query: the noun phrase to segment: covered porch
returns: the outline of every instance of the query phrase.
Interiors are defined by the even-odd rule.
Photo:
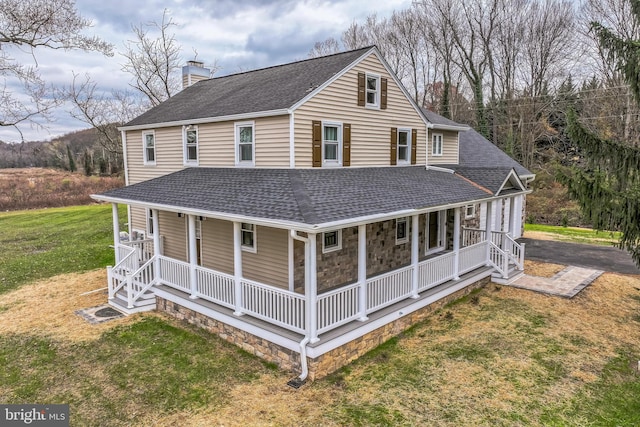
[[[451,246],[445,250],[423,257],[419,240],[419,214],[405,216],[411,225],[409,236],[410,263],[379,274],[367,275],[367,223],[357,224],[357,280],[326,290],[318,290],[318,240],[322,233],[311,233],[288,229],[291,238],[304,244],[304,287],[286,289],[249,279],[243,275],[242,222],[233,222],[233,275],[199,265],[195,215],[187,215],[189,256],[188,262],[163,255],[161,234],[155,233],[152,239],[129,241],[114,240],[117,264],[108,268],[109,303],[127,313],[156,309],[156,295],[192,309],[207,316],[229,322],[231,312],[233,324],[254,334],[270,335],[275,330],[293,334],[291,340],[303,337],[311,343],[327,340],[345,327],[355,331],[370,322],[370,318],[380,318],[382,313],[399,304],[405,307],[422,304],[426,296],[435,301],[469,284],[468,279],[486,277],[492,274],[506,281],[515,272],[523,269],[524,248],[515,241],[509,231],[494,231],[490,220],[485,221],[486,226],[484,230],[462,228],[461,217],[464,205],[449,209],[453,213]],[[113,203],[114,235],[119,237],[117,204]],[[486,217],[490,218],[497,205],[497,200],[487,202]],[[151,216],[153,229],[159,230],[157,210]]]

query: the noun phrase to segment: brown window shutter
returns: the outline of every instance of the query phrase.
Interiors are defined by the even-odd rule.
[[[411,142],[411,164],[414,165],[417,163],[417,129],[412,129]]]
[[[358,100],[357,105],[360,106],[365,106],[365,100],[366,96],[365,91],[365,83],[366,85],[365,73],[358,72]]]
[[[351,125],[344,123],[343,126],[343,145],[342,166],[350,166],[351,142]]]
[[[390,143],[390,164],[392,165],[396,165],[397,163],[397,128],[391,128]]]
[[[381,105],[381,109],[386,109],[387,107],[387,87],[388,85],[387,78],[381,78],[381,99],[380,101]]]
[[[312,167],[322,167],[322,126],[320,121],[315,121],[315,119],[312,123],[312,136]]]

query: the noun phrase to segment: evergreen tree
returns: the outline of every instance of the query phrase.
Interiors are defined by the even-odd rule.
[[[68,166],[69,170],[69,171],[74,172],[76,171],[76,167],[74,159],[69,145],[67,145]]]
[[[629,252],[638,266],[640,266],[640,149],[631,145],[628,141],[612,141],[600,137],[582,125],[576,112],[572,110],[567,113],[568,135],[580,148],[586,164],[580,168],[573,168],[572,173],[564,176],[569,188],[569,194],[579,202],[585,215],[597,229],[621,230],[623,235],[617,245]],[[601,47],[607,52],[609,60],[613,62],[629,84],[636,101],[640,103],[640,40],[626,39],[619,36],[609,29],[594,21],[592,28],[597,37]],[[630,19],[640,26],[640,0],[629,0],[632,13]]]

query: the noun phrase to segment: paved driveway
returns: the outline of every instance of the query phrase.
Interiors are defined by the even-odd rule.
[[[538,240],[526,238],[522,238],[517,240],[526,244],[525,255],[527,259],[552,263],[575,266],[625,274],[640,275],[640,269],[637,268],[628,253],[617,248],[608,246],[589,245],[545,240]]]

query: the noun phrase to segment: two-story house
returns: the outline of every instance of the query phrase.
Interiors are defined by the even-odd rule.
[[[202,326],[253,353],[312,379],[328,374],[420,320],[437,306],[493,279],[506,281],[523,269],[524,248],[513,239],[520,236],[526,181],[534,176],[470,128],[418,108],[376,48],[372,47],[211,79],[194,62],[184,68],[186,89],[122,127],[127,186],[93,197],[112,204],[117,265],[109,269],[109,303],[127,313],[153,308]],[[118,203],[128,206],[128,234],[118,229]]]

